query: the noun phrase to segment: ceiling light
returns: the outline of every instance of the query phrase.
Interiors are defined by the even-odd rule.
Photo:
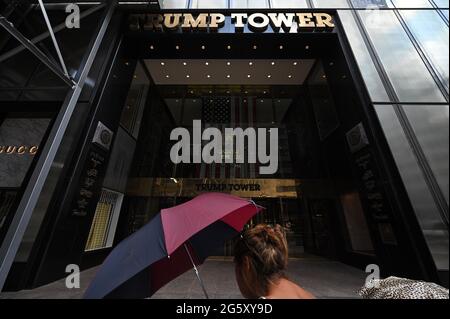
[[[225,76],[228,78],[229,78],[232,76],[230,75]]]
[[[275,62],[271,62],[272,67],[274,64],[275,66]]]
[[[245,99],[242,101],[245,103],[248,101]]]
[[[230,91],[226,91],[227,94],[230,94]]]
[[[249,78],[251,78],[251,75],[249,74],[246,76]]]
[[[294,62],[293,64],[295,67],[298,63],[299,62]]]
[[[204,45],[200,47],[202,48],[200,49],[205,50],[205,46]]]
[[[211,78],[211,75],[207,75],[207,78]]]
[[[269,75],[267,75],[267,78],[271,78],[272,77],[269,73]]]
[[[265,101],[261,99],[260,102],[263,103]]]
[[[186,78],[190,78],[190,75],[186,75]]]
[[[183,62],[183,65],[186,66],[188,64],[185,62]]]
[[[192,94],[195,92],[192,90],[189,92]]]
[[[256,44],[255,46],[254,44],[253,49],[256,50],[257,48]]]
[[[249,66],[252,66],[253,64],[253,62],[249,62]]]
[[[292,75],[288,75],[288,78],[292,78]]]
[[[136,79],[137,79],[137,75],[134,75],[133,78]]]
[[[175,48],[177,50],[179,50],[180,46],[179,48],[179,45],[176,45]]]
[[[280,45],[279,48],[281,50],[283,50],[284,46],[283,48],[283,45]]]
[[[229,46],[228,44],[227,49],[230,50],[231,48],[230,44]]]
[[[230,66],[231,64],[231,62],[227,62],[227,65]]]
[[[129,66],[129,62],[128,61],[124,63],[126,64],[124,65]]]
[[[310,46],[308,45],[306,45],[305,48],[307,50],[309,50]]]
[[[205,62],[205,65],[208,66],[209,64],[209,62]]]
[[[154,46],[152,45],[150,45],[150,49],[153,50],[154,50]]]
[[[209,94],[212,94],[212,91],[209,91]]]
[[[248,94],[248,91],[243,92],[246,94]]]
[[[163,62],[161,62],[161,66],[164,66],[166,64]]]
[[[166,78],[170,78],[170,76],[168,75],[166,75]]]
[[[326,75],[325,74],[321,76],[323,77],[321,78],[326,79]]]
[[[264,91],[263,90],[263,94],[266,94],[268,92]]]

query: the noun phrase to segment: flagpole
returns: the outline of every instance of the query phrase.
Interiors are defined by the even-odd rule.
[[[188,248],[185,243],[184,245],[185,249],[189,257],[192,264],[198,280],[205,295],[206,299],[209,299],[209,297],[204,286],[203,281],[202,281],[197,268],[192,257]]]

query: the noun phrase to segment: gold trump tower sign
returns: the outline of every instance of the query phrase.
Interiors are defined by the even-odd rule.
[[[334,28],[334,24],[333,17],[327,13],[318,13],[303,12],[299,13],[231,13],[227,15],[219,13],[201,13],[197,14],[187,13],[142,14],[135,14],[130,16],[130,30],[154,31],[158,32],[167,31],[180,31],[185,32],[202,31],[217,32],[224,27],[228,19],[234,27],[235,32],[243,32],[247,28],[253,32],[265,32],[270,26],[274,32],[280,32],[281,28],[284,32],[301,32],[302,30],[316,28]]]

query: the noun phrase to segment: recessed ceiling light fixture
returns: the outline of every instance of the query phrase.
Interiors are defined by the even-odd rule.
[[[152,45],[150,45],[150,49],[153,50],[154,50],[154,46]]]
[[[271,78],[273,76],[269,74],[268,76],[267,74],[267,78]]]
[[[166,75],[166,78],[170,78],[170,76],[168,75]]]
[[[253,64],[253,62],[249,62],[249,66],[252,66]]]
[[[230,78],[231,78],[231,75],[228,75],[225,77]]]
[[[187,64],[187,62],[183,62],[183,65],[186,66]]]
[[[179,45],[176,45],[175,48],[177,50],[181,49],[180,48]]]
[[[293,62],[293,64],[295,67],[298,63],[299,62]]]
[[[211,78],[211,75],[207,75],[207,78]]]
[[[306,45],[305,48],[307,50],[309,50],[310,46],[308,45]]]
[[[253,45],[253,49],[256,50],[257,49],[257,45]]]
[[[202,50],[205,50],[206,47],[203,45],[201,47]]]
[[[279,47],[280,50],[283,50],[284,48],[283,44],[282,46],[281,44]]]
[[[190,77],[189,73],[187,76],[186,74],[186,78],[190,78]]]
[[[272,66],[276,64],[275,63],[273,60],[271,63]]]
[[[288,78],[292,78],[292,75],[288,75]]]
[[[209,62],[205,62],[205,65],[208,66],[209,64]]]
[[[230,66],[231,64],[231,62],[227,62],[227,66]]]
[[[228,44],[227,49],[230,50],[231,48],[230,44],[229,46]]]
[[[251,75],[249,74],[246,76],[249,78],[251,78]]]
[[[163,62],[161,62],[161,66],[164,66],[166,64]]]

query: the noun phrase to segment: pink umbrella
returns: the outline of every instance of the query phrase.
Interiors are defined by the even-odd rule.
[[[219,193],[207,193],[199,196],[183,204],[163,210],[145,226],[119,244],[109,255],[91,283],[85,294],[85,298],[141,298],[149,297],[164,285],[189,269],[193,268],[206,296],[207,294],[198,272],[197,265],[202,264],[207,257],[217,253],[219,248],[222,248],[225,241],[232,238],[241,232],[245,224],[257,213],[264,209],[250,200],[227,194]]]

